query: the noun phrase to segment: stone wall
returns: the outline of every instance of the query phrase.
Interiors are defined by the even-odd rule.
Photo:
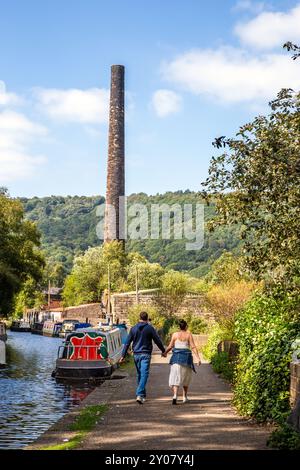
[[[178,308],[176,315],[179,317],[189,313],[200,316],[207,322],[213,320],[214,318],[212,314],[204,311],[203,304],[203,296],[200,294],[188,294]],[[128,314],[129,308],[136,304],[136,294],[134,292],[130,293],[114,294],[112,297],[112,308],[116,319],[118,318],[120,322],[128,320]],[[139,304],[153,306],[157,306],[157,291],[149,291],[139,292]]]
[[[292,407],[295,405],[297,400],[300,399],[300,363],[291,363],[290,366],[291,375],[290,388],[290,402]]]
[[[62,312],[62,319],[77,319],[83,322],[88,322],[92,324],[92,326],[97,326],[98,322],[100,321],[102,316],[101,312],[100,303],[93,303],[91,304],[87,304],[71,307],[65,308]]]

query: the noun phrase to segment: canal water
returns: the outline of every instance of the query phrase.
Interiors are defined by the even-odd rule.
[[[62,343],[62,339],[46,337],[29,333],[12,332],[8,331],[7,352],[7,367],[0,370],[0,449],[19,449],[31,443],[69,410],[80,403],[92,389],[87,386],[83,387],[59,384],[51,377],[51,373],[55,367],[55,362],[58,348]]]

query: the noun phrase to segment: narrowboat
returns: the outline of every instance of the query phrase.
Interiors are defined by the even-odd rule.
[[[59,333],[59,337],[64,338],[68,334],[81,328],[86,328],[91,327],[91,324],[89,323],[82,323],[78,320],[68,319],[63,321],[61,329]]]
[[[0,322],[0,367],[5,367],[6,363],[6,344],[5,344],[7,340],[6,328],[6,324],[4,322]]]
[[[0,322],[0,340],[4,342],[8,341],[7,340],[6,325],[4,322]]]
[[[63,345],[59,347],[55,370],[53,371],[52,376],[59,380],[96,382],[104,379],[110,377],[114,369],[118,367],[118,362],[121,357],[123,348],[120,330],[120,328],[114,328],[106,331],[98,328],[86,328],[69,334],[66,339]]]
[[[121,329],[120,330],[122,344],[125,344],[128,334],[128,331],[126,323],[115,323],[112,325],[108,323],[105,323],[99,322],[99,324],[98,324],[100,329],[117,328]]]
[[[45,321],[43,325],[42,333],[44,336],[57,337],[59,336],[59,333],[62,327],[62,322],[46,321]]]
[[[41,322],[34,322],[31,327],[31,333],[33,334],[42,335],[43,333],[43,329],[44,323],[43,321]]]
[[[13,321],[11,325],[10,330],[16,332],[30,332],[31,330],[30,323],[27,321],[23,320],[19,320],[17,321]]]

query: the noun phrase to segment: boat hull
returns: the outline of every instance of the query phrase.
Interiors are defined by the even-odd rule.
[[[31,332],[31,328],[29,327],[11,327],[10,330],[14,332]]]
[[[0,339],[0,368],[2,368],[6,366],[6,348],[5,341]]]
[[[84,381],[95,380],[99,380],[104,379],[110,377],[114,369],[114,367],[106,361],[99,360],[91,361],[83,360],[79,360],[57,359],[56,364],[56,368],[51,375],[57,379],[64,380]]]

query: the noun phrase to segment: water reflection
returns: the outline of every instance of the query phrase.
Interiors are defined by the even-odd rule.
[[[78,405],[82,399],[92,390],[87,386],[74,386],[56,383],[55,379],[51,378],[51,373],[54,368],[58,347],[61,343],[62,339],[45,337],[28,333],[9,332],[7,347],[7,367],[0,371],[0,449],[21,448],[33,441],[46,430],[72,407]]]

